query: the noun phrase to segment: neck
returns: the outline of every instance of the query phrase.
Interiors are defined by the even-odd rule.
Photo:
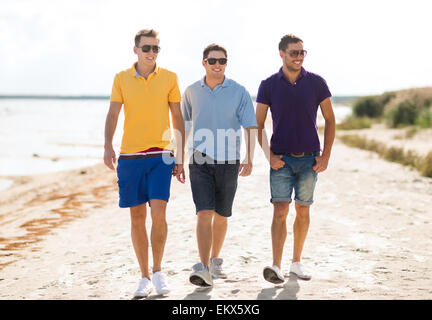
[[[221,79],[220,77],[217,78],[206,75],[205,79],[205,83],[213,90],[216,86],[222,84],[225,78],[225,76],[224,75]]]
[[[156,64],[155,62],[153,65],[146,64],[139,61],[138,61],[135,66],[138,73],[140,75],[146,78],[148,77],[150,73],[151,73],[155,70]]]
[[[297,79],[301,73],[301,69],[299,70],[293,70],[288,68],[284,65],[283,64],[282,71],[287,78],[291,83],[294,83]]]

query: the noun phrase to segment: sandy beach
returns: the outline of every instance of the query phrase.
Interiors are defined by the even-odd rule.
[[[312,281],[302,281],[287,272],[292,253],[292,224],[295,213],[292,207],[288,219],[289,227],[283,262],[287,281],[282,285],[273,285],[262,278],[262,268],[271,263],[271,248],[270,229],[272,210],[269,198],[268,166],[261,150],[257,148],[252,176],[239,179],[239,185],[222,255],[228,279],[217,279],[212,289],[201,289],[189,284],[188,278],[192,265],[198,261],[195,228],[196,220],[189,183],[183,185],[174,180],[167,212],[169,231],[163,263],[164,270],[168,276],[172,291],[166,296],[151,295],[148,299],[261,299],[432,299],[432,233],[432,179],[419,176],[418,172],[394,163],[387,162],[371,152],[350,148],[336,140],[328,170],[319,175],[314,205],[311,210],[311,223],[302,261],[313,271]],[[3,192],[0,201],[0,299],[131,299],[140,275],[130,239],[129,211],[118,207],[116,176],[101,163],[88,168],[58,173],[16,178],[13,186]]]

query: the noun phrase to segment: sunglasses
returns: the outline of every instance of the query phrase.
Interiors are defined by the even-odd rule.
[[[208,58],[204,60],[207,61],[209,65],[215,65],[217,61],[221,65],[225,65],[227,62],[227,58],[218,58],[220,59],[214,58]]]
[[[159,53],[161,48],[159,46],[155,45],[144,45],[141,47],[137,47],[139,48],[143,51],[141,52],[146,52],[144,53],[150,52],[151,49],[154,53]]]
[[[299,56],[300,55],[304,57],[307,55],[307,50],[291,50],[287,52],[291,57],[295,58]]]

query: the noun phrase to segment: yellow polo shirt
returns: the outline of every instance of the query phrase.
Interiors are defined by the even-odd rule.
[[[135,63],[131,68],[118,73],[115,77],[110,100],[112,102],[119,102],[123,104],[125,117],[124,126],[124,130],[120,153],[133,153],[145,150],[154,147],[172,150],[170,125],[169,116],[169,102],[181,102],[181,95],[178,86],[177,75],[169,70],[156,66],[155,71],[146,79],[136,73]]]

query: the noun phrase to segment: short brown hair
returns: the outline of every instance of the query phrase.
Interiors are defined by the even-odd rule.
[[[214,43],[209,45],[204,49],[203,54],[203,60],[207,58],[211,50],[212,51],[222,51],[225,55],[226,58],[227,56],[227,51],[224,47]]]
[[[280,41],[279,44],[279,50],[284,51],[285,51],[288,46],[290,43],[294,43],[303,42],[300,38],[292,34],[288,34],[284,36],[283,36]]]
[[[141,39],[141,37],[152,37],[158,39],[158,32],[153,29],[142,29],[144,30],[140,30],[135,36],[135,46],[138,47]]]

